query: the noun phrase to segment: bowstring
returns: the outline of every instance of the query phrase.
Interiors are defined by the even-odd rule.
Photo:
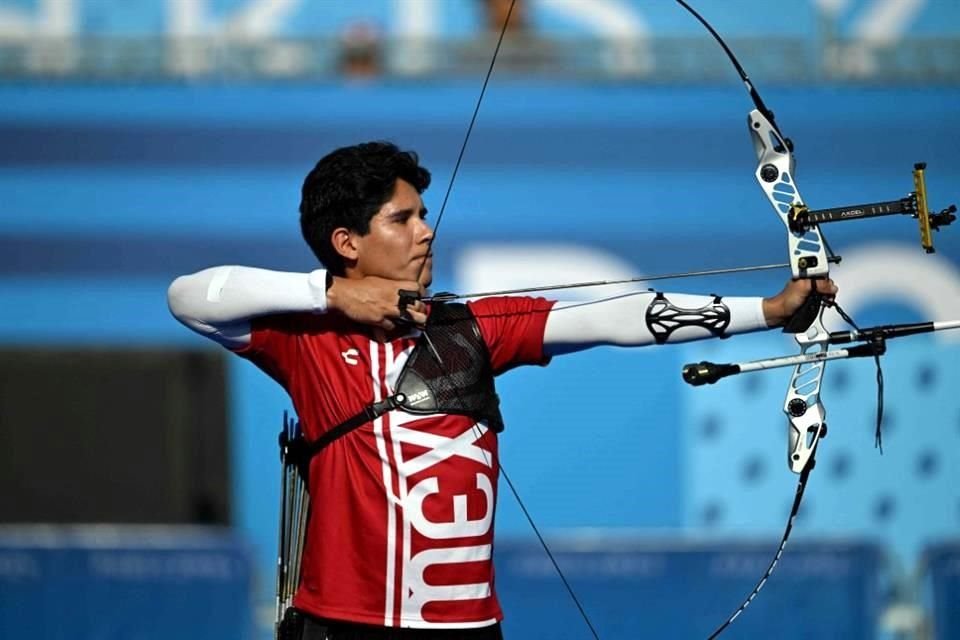
[[[435,241],[457,176],[464,157],[467,146],[476,122],[482,102],[495,66],[496,60],[504,38],[516,1],[512,0],[502,27],[476,103],[467,129],[450,179],[448,183],[438,216],[433,228],[433,234],[428,244],[427,251],[422,260],[416,279],[418,284],[428,258],[431,254],[433,245]]]
[[[432,253],[432,249],[456,179],[484,97],[517,0],[512,0],[503,24],[463,141],[434,226],[432,235],[417,274],[416,282],[419,283],[428,258]],[[528,522],[587,626],[595,640],[599,640],[599,636],[583,606],[563,572],[549,547],[501,462],[498,459],[498,468]],[[433,345],[425,326],[422,334],[426,339],[430,350],[444,374],[449,375],[442,358]],[[479,440],[483,435],[475,421],[473,428]],[[466,404],[454,388],[457,400],[463,408]],[[484,448],[480,447],[485,457],[487,453]],[[487,463],[492,464],[488,458]]]
[[[675,0],[703,25],[720,45],[736,69],[746,89],[758,110],[764,115],[784,144],[787,152],[793,153],[793,145],[781,132],[775,120],[773,113],[768,109],[738,60],[719,33],[694,9],[684,0]],[[788,538],[805,489],[807,477],[813,465],[809,463],[802,471],[792,510],[780,545],[767,571],[755,588],[732,616],[711,634],[710,640],[716,638],[746,609],[762,588],[776,566]],[[881,431],[883,408],[883,377],[879,352],[875,350],[874,357],[877,369],[878,398],[875,443],[882,453],[882,442]],[[832,305],[846,322],[859,331],[853,319],[834,301]],[[829,257],[835,255],[821,230],[820,234]],[[816,285],[814,281],[813,290],[816,294]]]

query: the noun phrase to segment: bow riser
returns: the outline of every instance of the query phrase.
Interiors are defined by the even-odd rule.
[[[829,264],[825,243],[818,227],[814,225],[799,234],[791,229],[789,215],[792,206],[803,204],[794,178],[795,162],[789,141],[785,140],[762,112],[755,108],[748,114],[748,125],[758,162],[755,174],[758,182],[787,231],[791,270],[794,278],[829,278]],[[788,387],[783,410],[787,417],[788,466],[795,473],[800,473],[809,463],[814,454],[823,430],[825,410],[820,401],[820,389],[825,369],[825,361],[800,364],[794,370]],[[818,312],[810,326],[803,332],[795,334],[802,356],[826,351],[829,344],[829,333],[822,324],[821,313]]]
[[[788,421],[787,433],[788,439],[788,465],[793,473],[801,473],[813,457],[820,439],[825,432],[825,409],[820,400],[820,389],[826,365],[825,361],[799,364],[794,370],[788,388],[783,409]],[[796,334],[795,338],[800,347],[801,356],[826,352],[829,345],[830,335],[823,325],[822,318],[819,314],[817,318],[805,333]]]
[[[803,205],[802,201],[794,179],[795,162],[787,141],[780,136],[776,129],[759,110],[753,109],[748,116],[748,126],[758,161],[756,173],[757,180],[788,232],[788,247],[793,278],[828,277],[829,265],[825,243],[818,228],[814,226],[805,232],[797,233],[792,230],[788,217],[792,205]]]

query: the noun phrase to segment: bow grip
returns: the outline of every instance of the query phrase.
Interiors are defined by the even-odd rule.
[[[784,326],[783,333],[795,334],[805,332],[813,323],[816,319],[823,305],[823,295],[814,288],[804,301],[802,305],[797,309]]]

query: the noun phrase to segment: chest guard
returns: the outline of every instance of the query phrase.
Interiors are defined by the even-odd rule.
[[[313,442],[308,442],[300,435],[291,440],[281,434],[281,449],[285,451],[285,460],[298,466],[304,475],[312,457],[338,438],[394,409],[420,415],[443,413],[463,415],[486,421],[490,429],[500,433],[504,428],[489,354],[475,318],[467,305],[460,303],[433,303],[426,325],[398,377],[395,393],[381,401],[369,405],[360,412],[329,430]]]
[[[491,429],[500,433],[504,428],[489,355],[475,318],[467,305],[458,303],[433,304],[425,329],[399,375],[395,396],[399,408],[413,414],[447,413],[464,415],[486,421]]]

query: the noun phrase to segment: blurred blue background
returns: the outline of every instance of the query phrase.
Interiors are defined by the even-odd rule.
[[[356,2],[2,0],[0,11],[0,338],[8,348],[219,351],[172,320],[166,308],[165,287],[178,275],[221,263],[306,271],[316,264],[298,236],[299,183],[318,158],[338,146],[381,138],[418,151],[435,180],[424,199],[435,220],[482,81],[475,58],[490,62],[481,2],[410,0]],[[784,261],[784,233],[757,185],[744,116],[752,105],[719,49],[678,6],[630,1],[558,2],[527,2],[522,40],[539,52],[533,64],[506,51],[508,65],[495,71],[437,236],[436,289],[464,292]],[[794,352],[793,340],[773,332],[724,341],[635,350],[601,349],[558,359],[546,369],[512,371],[498,381],[508,427],[503,436],[503,463],[605,638],[704,637],[731,612],[762,574],[786,520],[796,480],[784,463],[786,370],[732,379],[707,389],[684,386],[679,371],[687,361],[740,361]],[[944,333],[892,343],[884,362],[886,393],[884,455],[872,448],[876,397],[873,364],[866,360],[830,364],[823,393],[830,429],[782,566],[729,636],[801,638],[956,637],[960,515],[960,414],[957,336]],[[735,47],[796,149],[798,187],[812,209],[900,198],[912,189],[912,163],[925,160],[932,207],[945,208],[960,192],[959,4],[947,0],[780,3],[772,20],[768,3],[703,1],[697,5]],[[104,529],[30,528],[11,516],[0,536],[0,627],[3,637],[270,637],[279,485],[275,439],[287,401],[280,389],[246,362],[230,357],[225,363],[229,512],[226,530],[182,535],[113,528],[114,546]],[[923,255],[915,222],[901,216],[824,228],[843,263],[835,269],[842,304],[861,325],[960,318],[960,242],[953,228],[936,235],[937,254]],[[509,638],[587,638],[511,495],[498,505],[498,578]],[[103,599],[121,602],[138,588],[147,602],[165,602],[164,579],[202,599],[220,593],[206,614],[175,603],[164,616],[154,607],[125,607],[132,618],[157,617],[149,631],[98,610],[97,599],[62,609],[77,592],[119,575],[139,583]],[[772,296],[789,274],[768,273],[657,283],[658,290]],[[216,571],[172,570],[163,553],[197,554]],[[131,554],[139,558],[98,574],[91,548]],[[374,59],[341,56],[357,42],[376,51]],[[71,630],[56,621],[69,615],[94,621]],[[574,289],[563,298],[586,299],[611,292]],[[57,611],[39,631],[23,627]],[[58,424],[38,431],[56,440]]]

